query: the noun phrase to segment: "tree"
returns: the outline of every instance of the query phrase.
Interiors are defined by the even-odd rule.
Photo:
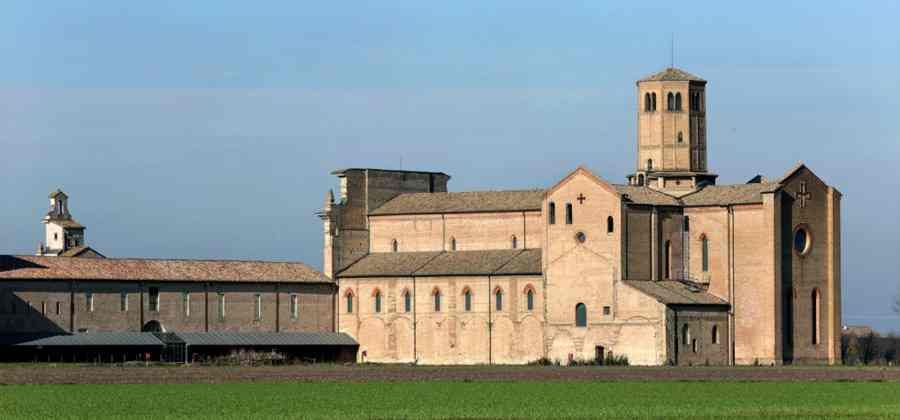
[[[898,289],[894,300],[893,307],[894,311],[900,314],[900,284],[898,284]]]
[[[864,364],[867,365],[874,361],[878,354],[876,333],[870,332],[867,334],[857,338],[860,361]]]

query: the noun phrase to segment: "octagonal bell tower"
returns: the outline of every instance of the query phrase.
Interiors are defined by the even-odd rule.
[[[679,191],[689,192],[705,184],[714,184],[716,175],[709,173],[707,165],[706,112],[706,81],[685,71],[675,68],[668,68],[637,81],[637,158],[635,174],[628,176],[631,185],[642,185],[675,193]]]

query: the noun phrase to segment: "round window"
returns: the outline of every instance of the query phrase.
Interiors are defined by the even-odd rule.
[[[575,238],[578,243],[584,243],[586,240],[586,234],[583,232],[580,231],[575,234]]]
[[[800,255],[806,255],[809,251],[811,247],[812,238],[808,231],[805,227],[802,226],[795,229],[794,236],[794,250]]]

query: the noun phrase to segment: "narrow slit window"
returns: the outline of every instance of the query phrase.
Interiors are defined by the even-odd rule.
[[[556,206],[554,202],[550,202],[548,206],[548,223],[553,226],[556,222]]]
[[[375,294],[374,295],[374,312],[379,313],[381,312],[381,292],[376,290]]]
[[[292,294],[291,296],[290,294],[290,310],[291,318],[295,320],[299,318],[299,306],[298,297],[296,294]]]
[[[472,307],[472,295],[471,291],[467,289],[464,293],[464,310],[467,312],[471,311]]]
[[[184,317],[190,317],[191,313],[190,308],[191,299],[190,298],[190,293],[186,291],[182,293],[182,304]]]
[[[221,292],[217,293],[218,306],[218,318],[221,322],[225,320],[226,312],[226,301],[225,294]]]
[[[530,288],[529,288],[526,293],[526,307],[527,311],[532,311],[534,308],[534,291]]]
[[[497,289],[495,292],[495,310],[499,312],[503,310],[503,293],[501,289]]]
[[[566,212],[565,216],[566,220],[566,224],[569,225],[573,224],[574,217],[573,216],[573,207],[571,203],[567,203],[566,206]]]
[[[440,312],[441,310],[441,295],[440,291],[436,289],[433,293],[433,302],[434,312]]]
[[[127,312],[128,310],[128,295],[125,291],[120,294],[120,311],[123,312]]]
[[[412,297],[410,292],[408,290],[404,292],[404,309],[407,313],[411,312],[412,301]]]
[[[90,291],[85,294],[85,301],[86,309],[89,313],[94,311],[94,302],[93,295]]]

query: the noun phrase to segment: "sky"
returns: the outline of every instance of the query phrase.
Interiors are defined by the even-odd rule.
[[[843,194],[843,322],[900,331],[900,318],[890,310],[900,276],[898,166],[900,162],[900,5],[894,2],[762,2],[539,2],[518,1],[264,2],[178,1],[128,2],[92,0],[76,2],[5,1],[0,29],[0,253],[32,254],[43,236],[40,220],[47,208],[47,193],[59,187],[69,194],[72,213],[86,227],[87,243],[110,257],[265,259],[302,261],[321,268],[322,227],[315,214],[337,181],[330,171],[348,166],[443,171],[452,175],[451,191],[548,187],[582,163],[611,182],[622,182],[635,163],[635,80],[673,64],[707,79],[709,165],[723,183],[744,182],[757,174],[778,177],[801,160]]]

